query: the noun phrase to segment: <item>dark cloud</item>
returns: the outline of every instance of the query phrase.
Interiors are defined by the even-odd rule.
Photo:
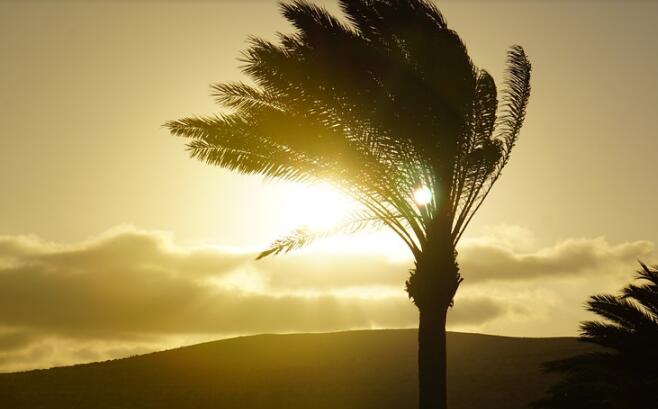
[[[0,351],[0,373],[3,368],[19,368],[27,363],[29,365],[33,365],[41,363],[55,352],[55,350],[53,346],[47,343],[39,343],[41,344],[31,345],[27,348],[20,350],[16,352],[12,351],[7,352],[5,351]]]
[[[463,325],[478,325],[505,315],[510,307],[504,303],[490,298],[481,297],[477,298],[466,299],[456,298],[455,304],[448,314],[448,324]]]
[[[4,330],[0,332],[0,351],[11,351],[21,349],[28,345],[40,336],[35,331],[17,330]]]

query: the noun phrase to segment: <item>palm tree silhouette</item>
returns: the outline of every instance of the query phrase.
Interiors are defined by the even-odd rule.
[[[604,348],[598,351],[562,360],[549,362],[545,366],[549,372],[563,373],[564,377],[560,382],[550,389],[548,397],[533,404],[533,408],[565,408],[619,409],[626,408],[649,409],[658,408],[658,395],[656,391],[658,384],[658,266],[650,268],[641,263],[642,268],[637,274],[637,279],[645,282],[641,285],[629,285],[623,289],[621,296],[607,295],[592,296],[585,306],[588,310],[602,317],[605,321],[588,321],[581,324],[581,340]]]
[[[256,84],[224,83],[213,86],[213,93],[219,103],[231,110],[229,114],[181,119],[165,124],[174,135],[187,137],[190,156],[211,164],[248,174],[257,174],[297,182],[327,181],[363,206],[331,231],[313,231],[303,227],[275,241],[260,257],[290,251],[329,233],[353,232],[372,226],[389,228],[408,246],[416,262],[406,285],[408,294],[419,310],[419,408],[427,409],[446,408],[445,319],[461,279],[456,259],[456,244],[507,163],[523,122],[530,91],[530,65],[522,48],[514,45],[508,53],[506,88],[499,99],[495,83],[489,73],[474,66],[459,36],[449,28],[439,10],[426,0],[340,0],[347,23],[342,22],[322,8],[300,0],[280,5],[284,16],[296,27],[295,34],[279,34],[278,44],[251,37],[250,47],[243,55],[243,70]],[[424,201],[416,202],[413,195],[420,190],[430,193]]]

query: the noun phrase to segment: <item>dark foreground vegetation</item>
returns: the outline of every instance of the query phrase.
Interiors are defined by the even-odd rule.
[[[552,387],[547,397],[533,404],[535,409],[627,409],[658,409],[658,266],[649,267],[641,263],[641,269],[637,272],[635,282],[625,287],[619,295],[607,294],[592,296],[586,304],[587,310],[598,315],[599,320],[582,322],[580,340],[600,346],[604,349],[546,363],[548,371],[563,374],[561,381]]]
[[[219,341],[113,361],[12,374],[0,374],[0,407],[16,409],[63,408],[166,408],[279,409],[336,408],[355,409],[378,408],[410,409],[417,407],[417,330],[378,330],[320,334],[263,335]],[[546,389],[558,379],[558,375],[542,373],[541,365],[544,361],[561,359],[591,350],[592,346],[577,342],[575,338],[529,339],[458,333],[448,333],[449,405],[453,408],[521,409],[542,396]]]

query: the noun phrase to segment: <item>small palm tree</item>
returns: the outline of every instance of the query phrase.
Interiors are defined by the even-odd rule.
[[[449,29],[440,11],[427,0],[340,0],[347,23],[342,22],[322,8],[300,0],[281,5],[282,13],[297,29],[293,35],[279,34],[278,44],[254,38],[242,59],[244,71],[256,84],[224,83],[212,86],[215,97],[230,113],[209,117],[191,117],[167,123],[172,134],[189,138],[188,150],[195,159],[247,174],[258,174],[293,182],[328,182],[363,206],[330,232],[301,228],[274,242],[260,257],[291,251],[329,233],[352,232],[368,227],[387,227],[405,243],[416,261],[405,288],[419,310],[419,407],[425,409],[446,408],[445,322],[447,310],[461,281],[455,251],[456,244],[507,163],[523,122],[530,91],[530,65],[522,48],[514,45],[508,55],[506,88],[499,99],[493,78],[484,70],[475,67],[458,35]],[[427,193],[422,201],[413,200],[418,191]]]
[[[608,295],[599,295],[591,297],[587,304],[587,309],[602,317],[605,321],[588,321],[581,324],[581,340],[604,348],[599,351],[585,354],[564,360],[550,362],[545,365],[549,372],[563,373],[564,377],[560,382],[550,389],[548,397],[533,404],[534,408],[560,408],[623,409],[627,408],[642,409],[658,409],[658,266],[650,268],[641,263],[642,268],[637,274],[637,279],[643,281],[642,285],[627,285],[620,296]]]

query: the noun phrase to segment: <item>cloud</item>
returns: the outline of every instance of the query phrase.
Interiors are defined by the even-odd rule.
[[[18,330],[0,330],[0,351],[11,351],[21,349],[26,346],[33,342],[38,336],[38,334],[32,331]]]
[[[401,288],[407,271],[402,264],[389,262],[381,256],[322,257],[317,255],[300,254],[258,262],[253,261],[255,254],[210,247],[181,247],[174,244],[170,235],[122,227],[77,244],[67,245],[46,242],[36,237],[0,237],[0,370],[5,370],[107,358],[135,350],[147,350],[172,337],[212,337],[265,332],[329,331],[357,328],[408,327],[417,323],[417,313]],[[452,318],[457,323],[477,323],[502,314],[503,310],[479,299],[465,300]],[[370,292],[357,291],[338,293],[334,290],[370,287]],[[381,291],[380,286],[389,287],[389,292]]]
[[[387,286],[402,290],[409,273],[408,271],[412,264],[410,260],[400,261],[392,261],[380,254],[359,254],[349,253],[336,255],[317,253],[295,253],[285,256],[271,257],[254,264],[269,287],[276,290],[297,290],[310,289],[324,291],[339,288],[377,286]]]
[[[92,273],[100,270],[107,271],[118,271],[142,268],[174,273],[183,272],[188,275],[199,276],[223,274],[248,259],[254,258],[251,254],[235,252],[208,247],[200,247],[189,249],[178,247],[173,243],[171,235],[163,232],[141,231],[126,225],[108,231],[95,238],[74,245],[61,245],[45,242],[35,237],[17,236],[0,236],[0,266],[14,265],[35,267],[53,271],[68,273]]]
[[[172,245],[162,234],[123,229],[76,246],[60,247],[44,244],[40,249],[36,240],[8,245],[9,239],[3,239],[3,255],[14,262],[0,270],[0,325],[32,329],[64,337],[127,339],[155,334],[276,332],[285,331],[324,331],[350,328],[410,326],[416,322],[416,313],[401,288],[406,274],[402,267],[375,256],[322,259],[307,255],[280,258],[252,269],[267,286],[259,291],[249,291],[248,271],[254,265],[253,254],[230,253],[217,249],[192,249],[185,251]],[[388,293],[362,296],[359,292],[336,294],[328,290],[374,285],[396,286],[395,296]],[[477,322],[479,317],[496,315],[490,313],[474,317],[461,313],[454,316],[455,322]],[[476,311],[476,302],[467,311]]]
[[[417,313],[402,287],[412,264],[410,260],[393,260],[382,254],[302,252],[255,262],[253,252],[222,248],[176,245],[170,234],[121,227],[80,243],[65,245],[47,242],[35,237],[0,236],[0,371],[109,358],[176,345],[182,343],[250,333],[330,331],[363,328],[411,327],[417,325]],[[515,318],[529,323],[565,300],[568,292],[554,286],[556,276],[568,284],[573,277],[617,277],[622,269],[627,275],[638,258],[648,260],[653,246],[646,242],[610,244],[603,239],[566,240],[542,249],[521,251],[514,248],[516,241],[496,237],[466,242],[460,249],[460,265],[466,280],[449,315],[450,328],[476,330],[494,328]],[[533,285],[547,288],[529,309],[529,298],[518,295],[530,291]],[[569,292],[569,305],[582,302],[587,294]]]
[[[641,241],[611,245],[603,237],[592,239],[570,239],[558,242],[553,246],[530,252],[517,252],[512,248],[493,243],[472,243],[460,248],[460,262],[464,277],[471,283],[487,281],[553,280],[557,278],[570,278],[588,275],[600,275],[612,274],[620,270],[627,272],[630,265],[636,265],[637,261],[651,258],[653,251],[653,243]]]

